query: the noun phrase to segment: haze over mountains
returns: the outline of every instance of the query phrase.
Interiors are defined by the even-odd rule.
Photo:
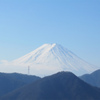
[[[70,72],[60,72],[58,73],[57,73],[53,75],[46,77],[34,82],[34,83],[31,84],[23,87],[12,92],[0,98],[0,100],[100,100],[100,89],[99,89],[95,87],[91,86],[80,79],[72,73]]]
[[[5,74],[1,73],[0,76],[1,79],[0,84],[1,88],[0,93],[0,100],[100,100],[100,89],[98,88],[99,86],[100,81],[97,81],[99,80],[100,72],[99,70],[90,75],[93,75],[89,77],[87,76],[89,75],[85,75],[80,78],[73,74],[80,75],[87,73],[90,73],[98,69],[97,67],[90,64],[86,62],[77,56],[69,50],[60,45],[56,44],[44,44],[44,45],[29,53],[24,56],[10,62],[5,62],[4,64],[6,65],[3,67],[5,70],[9,70],[8,69],[13,72],[28,73],[29,70],[30,75],[31,74],[36,75],[36,76],[33,77],[25,75],[17,74]],[[47,77],[42,78],[36,77],[37,76],[44,76],[45,74],[46,76]],[[30,66],[30,69],[28,70],[28,66]],[[53,74],[57,72],[59,73],[55,74]],[[66,72],[61,72],[61,71],[65,71]],[[52,75],[51,76],[47,76],[48,75]],[[97,82],[92,82],[95,81]],[[92,84],[93,86],[90,85]],[[98,87],[93,87],[96,86]]]
[[[100,89],[100,69],[98,70],[97,70],[90,74],[87,74],[80,76],[81,79],[89,84],[93,86],[99,87]]]
[[[41,79],[40,78],[36,76],[32,75],[28,75],[16,73],[8,73],[10,74],[6,73],[0,73],[0,97],[10,92],[19,88],[23,86],[31,83],[36,81],[37,80]]]
[[[12,61],[13,62],[10,62],[6,63],[5,67],[5,71],[7,66],[12,67],[9,69],[13,72],[27,73],[27,69],[29,65],[30,67],[30,73],[34,75],[41,76],[45,76],[50,75],[57,72],[62,71],[70,71],[77,75],[83,75],[83,74],[92,72],[97,69],[98,69],[97,67],[90,64],[86,62],[77,56],[69,50],[58,44],[54,44],[56,43],[52,44],[45,44],[33,51],[29,53],[24,56]]]

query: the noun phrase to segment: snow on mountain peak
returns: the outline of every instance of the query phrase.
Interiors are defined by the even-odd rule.
[[[91,72],[97,69],[97,68],[81,59],[73,53],[67,49],[60,45],[55,43],[51,44],[45,44],[41,46],[35,50],[29,53],[24,56],[12,61],[13,66],[17,66],[15,67],[17,68],[13,67],[17,70],[19,70],[16,72],[26,73],[26,71],[22,71],[25,67],[26,69],[28,65],[29,66],[31,67],[30,73],[36,75],[40,76],[49,75],[59,71],[70,71],[77,75],[81,75],[85,73]]]

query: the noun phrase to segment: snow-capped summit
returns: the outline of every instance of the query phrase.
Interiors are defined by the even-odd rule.
[[[80,75],[91,72],[97,69],[97,68],[81,59],[73,53],[67,49],[62,46],[58,44],[54,43],[55,44],[45,44],[33,51],[20,58],[13,61],[12,62],[14,65],[19,66],[30,66],[30,73],[36,75],[40,76],[49,75],[59,71],[70,71],[77,75]]]

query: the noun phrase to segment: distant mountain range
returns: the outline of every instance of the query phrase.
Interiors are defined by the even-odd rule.
[[[100,70],[98,70],[94,71],[94,72],[90,74],[86,74],[79,77],[82,79],[82,80],[93,86],[99,87],[100,89]]]
[[[77,56],[69,50],[58,44],[45,44],[35,50],[29,53],[24,56],[12,61],[13,62],[9,62],[7,67],[7,65],[7,61],[4,67],[8,68],[8,65],[9,67],[9,69],[7,69],[7,71],[6,70],[6,68],[3,70],[6,72],[8,71],[8,70],[14,72],[27,73],[27,69],[29,65],[30,67],[30,72],[31,74],[44,77],[45,76],[53,74],[60,71],[68,71],[72,72],[77,75],[82,75],[86,73],[90,73],[99,68],[97,68],[97,67],[90,64],[86,62]],[[3,68],[3,67],[1,68],[2,70]]]
[[[100,87],[100,77],[99,79],[100,74],[100,70],[97,70],[98,68],[86,62],[67,49],[60,45],[56,44],[45,44],[35,50],[18,59],[14,60],[10,62],[5,62],[4,66],[2,67],[1,65],[0,67],[4,68],[5,72],[7,72],[9,70],[11,70],[11,72],[15,72],[26,73],[28,72],[32,74],[34,74],[33,75],[26,75],[15,73],[9,74],[7,73],[0,73],[0,100],[100,100],[100,89],[97,87]],[[83,73],[85,75],[78,77],[74,75],[82,75]],[[47,76],[43,78],[37,77],[38,76],[42,76],[40,77]],[[90,74],[86,74],[84,73],[92,73]],[[37,75],[37,76],[34,76],[32,76],[35,75]]]
[[[70,72],[59,72],[59,73],[43,78],[29,85],[25,86],[10,93],[6,95],[1,98],[0,99],[1,100],[100,100],[100,89],[99,89],[95,87],[91,86],[80,79],[72,73]]]
[[[27,75],[15,73],[10,74],[6,73],[0,73],[0,96],[2,96],[12,91],[21,87],[25,85],[27,85],[33,82],[35,82],[35,81],[40,79],[40,77],[29,75]]]

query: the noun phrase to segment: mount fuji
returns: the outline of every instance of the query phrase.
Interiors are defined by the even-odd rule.
[[[12,61],[12,62],[9,63],[12,64],[13,68],[14,70],[15,68],[15,72],[27,73],[27,69],[31,75],[32,74],[37,75],[42,77],[45,76],[50,75],[57,72],[62,71],[70,71],[77,75],[81,75],[83,74],[92,72],[96,70],[97,69],[98,69],[97,67],[92,65],[88,63],[83,60],[67,49],[62,46],[58,44],[45,44],[35,50],[29,53],[24,56]],[[29,67],[29,71],[28,69]]]

